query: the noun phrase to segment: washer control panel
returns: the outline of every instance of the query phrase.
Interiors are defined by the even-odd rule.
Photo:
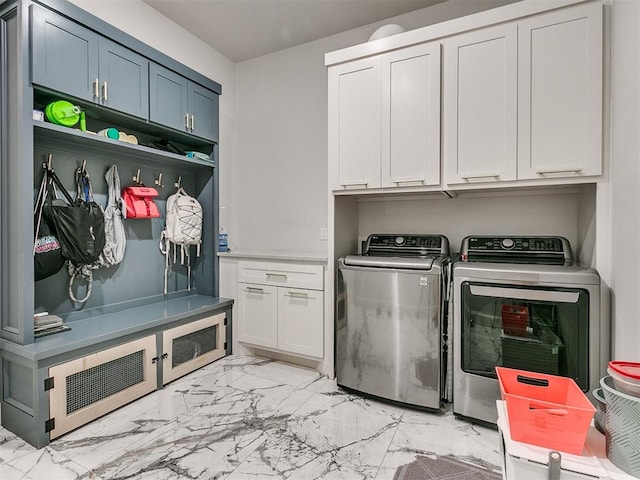
[[[373,234],[368,237],[364,253],[368,255],[389,255],[412,256],[437,255],[449,255],[449,243],[447,238],[442,235],[425,235],[403,234]]]

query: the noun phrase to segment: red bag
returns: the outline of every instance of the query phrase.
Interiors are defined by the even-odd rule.
[[[134,218],[138,219],[151,218],[157,218],[161,216],[157,206],[153,200],[153,197],[157,197],[158,193],[155,188],[143,186],[132,186],[124,188],[122,196],[126,207],[126,218]]]

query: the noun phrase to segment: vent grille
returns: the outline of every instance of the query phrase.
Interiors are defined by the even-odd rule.
[[[184,363],[217,349],[217,325],[213,325],[177,338],[173,339],[172,348],[172,369]]]
[[[144,350],[139,351],[76,373],[66,377],[67,415],[103,399],[133,386],[144,381]]]

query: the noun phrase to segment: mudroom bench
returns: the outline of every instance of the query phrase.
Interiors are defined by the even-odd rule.
[[[99,309],[71,313],[64,320],[71,330],[38,338],[34,343],[22,346],[0,338],[0,353],[4,368],[2,412],[4,426],[37,447],[41,447],[63,434],[159,388],[171,381],[230,353],[231,319],[233,300],[202,295],[190,295],[168,300]]]

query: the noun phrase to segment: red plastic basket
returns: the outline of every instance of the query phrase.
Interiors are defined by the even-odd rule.
[[[501,367],[496,367],[502,398],[506,403],[508,420],[512,440],[573,454],[580,455],[583,449],[589,427],[596,409],[577,385],[574,380],[569,378]]]
[[[529,310],[527,306],[513,305],[503,305],[501,309],[502,324],[504,333],[508,335],[520,336],[524,336],[528,335],[529,317]]]

